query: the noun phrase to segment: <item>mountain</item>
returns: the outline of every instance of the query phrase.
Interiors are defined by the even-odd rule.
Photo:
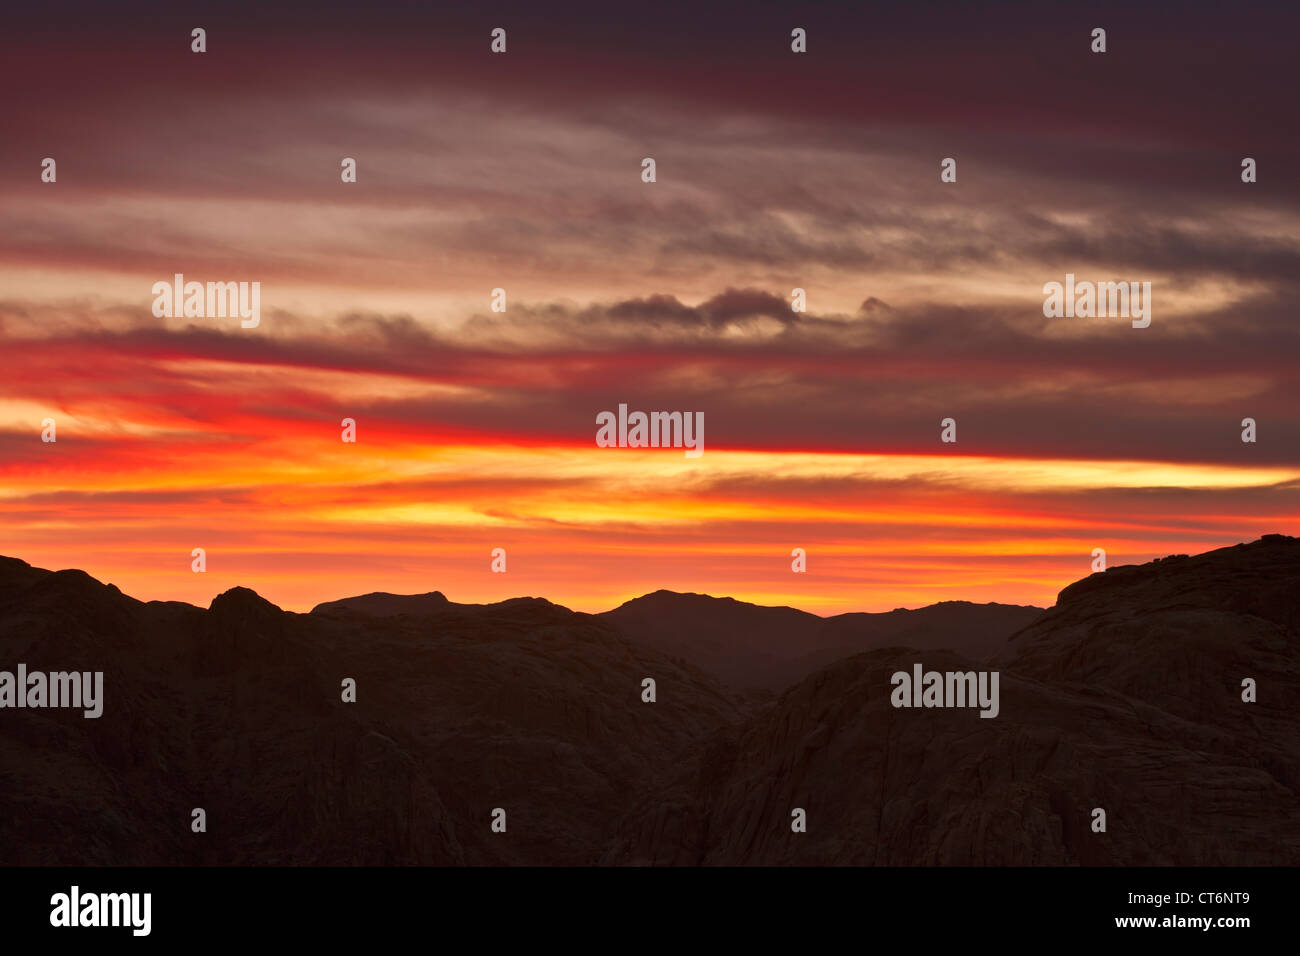
[[[961,709],[908,709],[891,707],[892,675],[922,661],[926,669],[961,671],[989,667],[949,652],[881,649],[836,662],[788,690],[772,708],[716,733],[699,756],[630,810],[603,862],[629,864],[1296,865],[1300,855],[1300,540],[1272,534],[1255,543],[1098,573],[1063,590],[1055,607],[1013,638],[990,664],[1000,669],[1001,711],[995,720]],[[792,808],[807,811],[807,833],[791,832]],[[1242,680],[1257,682],[1258,702],[1243,702]],[[1107,831],[1092,831],[1094,808],[1106,810]]]
[[[631,639],[717,675],[734,688],[779,691],[836,660],[874,648],[901,645],[922,649],[951,648],[978,660],[995,653],[1013,633],[1033,622],[1042,612],[1042,608],[997,604],[978,605],[962,601],[945,602],[915,610],[899,609],[883,613],[848,613],[825,618],[788,607],[765,607],[723,598],[661,590],[627,602],[597,617],[610,622]]]
[[[68,710],[0,709],[0,862],[8,864],[481,864],[594,862],[621,810],[697,740],[743,716],[738,706],[715,680],[629,642],[599,620],[533,599],[476,607],[416,598],[397,617],[369,614],[385,602],[368,598],[322,606],[310,615],[286,613],[245,587],[220,594],[206,610],[175,603],[141,603],[75,570],[50,573],[7,559],[0,563],[0,669],[104,671],[104,713],[96,720]],[[507,834],[494,834],[488,825],[497,806],[507,810]],[[659,682],[657,704],[640,701],[645,676]],[[191,832],[193,808],[206,810],[207,833]],[[356,680],[356,703],[342,702],[343,679]]]
[[[974,605],[947,604],[920,611],[823,619],[797,611],[660,591],[606,615],[579,614],[537,598],[461,606],[436,593],[405,597],[375,594],[323,604],[308,614],[286,613],[245,587],[219,594],[208,608],[135,600],[79,571],[50,572],[0,558],[0,670],[104,671],[103,716],[91,720],[69,709],[0,708],[0,864],[758,864],[1075,864],[1296,865],[1300,851],[1300,540],[1271,534],[1250,544],[1098,573],[1063,589],[1055,606],[1003,637],[968,626]],[[685,656],[666,653],[693,625],[692,612],[711,625],[718,654],[757,644],[783,667],[807,667],[809,655],[883,641],[811,672],[765,703],[735,692]],[[970,708],[895,708],[892,676],[917,664],[930,671],[998,671],[1000,704],[993,720]],[[784,627],[804,642],[786,654],[772,642]],[[644,638],[653,612],[671,634]],[[790,830],[795,808],[806,811],[807,833]],[[490,828],[495,807],[507,812],[506,833]],[[206,810],[206,833],[190,830],[196,807]],[[655,680],[656,702],[642,702],[643,679]],[[342,701],[344,679],[356,681],[356,703]],[[1106,811],[1106,831],[1092,830],[1093,808]],[[943,627],[968,628],[940,648]],[[1257,701],[1242,700],[1246,678],[1255,681]]]
[[[396,595],[384,592],[379,592],[323,603],[313,608],[312,614],[328,614],[352,612],[375,617],[397,616],[403,614],[427,614],[446,610],[451,602],[440,592],[436,591],[420,595]]]

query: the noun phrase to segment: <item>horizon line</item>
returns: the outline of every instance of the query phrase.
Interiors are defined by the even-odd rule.
[[[916,611],[947,604],[964,604],[987,607],[995,606],[1049,610],[1056,605],[1061,592],[1079,581],[1124,568],[1144,567],[1175,557],[1196,558],[1233,548],[1259,544],[1271,539],[1297,541],[1297,537],[1273,531],[1254,538],[1192,554],[1170,554],[1137,564],[1118,564],[1078,577],[1057,591],[1057,600],[1046,606],[998,601],[980,602],[962,598],[948,598],[914,607],[899,606],[881,611],[854,610],[823,614],[786,604],[764,604],[724,594],[656,588],[623,600],[619,603],[602,611],[580,611],[548,598],[535,595],[519,595],[488,602],[463,602],[451,600],[442,589],[405,594],[386,591],[372,591],[339,597],[317,602],[307,611],[296,611],[279,605],[254,588],[241,584],[234,585],[215,594],[206,608],[186,601],[167,599],[140,599],[83,568],[62,568],[55,570],[36,566],[17,556],[0,554],[0,562],[11,561],[32,569],[50,574],[73,572],[82,574],[104,586],[113,588],[125,596],[144,604],[181,604],[201,611],[210,609],[217,599],[238,589],[247,591],[284,613],[307,616],[328,605],[370,597],[416,598],[437,595],[449,604],[459,607],[491,607],[518,601],[541,601],[571,613],[598,616],[610,613],[630,603],[660,594],[669,594],[680,597],[701,597],[716,601],[729,601],[757,608],[773,610],[790,610],[825,620],[855,614],[879,615],[907,611]]]

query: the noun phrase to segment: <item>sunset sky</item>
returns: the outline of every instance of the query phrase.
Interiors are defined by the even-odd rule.
[[[1281,5],[1089,7],[1086,15],[1030,6],[775,4],[497,6],[487,13],[448,13],[431,4],[54,5],[8,14],[0,54],[0,552],[46,568],[78,567],[136,597],[208,604],[216,593],[243,584],[292,611],[364,591],[441,592],[466,603],[532,595],[595,612],[659,587],[828,612],[913,607],[949,599],[1048,604],[1105,548],[1112,566],[1300,530],[1300,140],[1293,96],[1298,13]],[[704,412],[705,454],[596,447],[596,414],[618,408]],[[235,318],[154,318],[151,287],[178,272],[188,280],[261,282],[261,325],[245,330]],[[1043,317],[1044,282],[1082,279],[1152,282],[1153,321]],[[790,52],[791,28],[808,30],[808,54]],[[1090,53],[1090,31],[1108,29],[1108,53]],[[206,28],[208,53],[190,53],[191,28]],[[489,53],[491,29],[507,29],[507,53]],[[1259,182],[1241,183],[1242,157],[1257,159]],[[342,157],[357,159],[358,182],[340,182]],[[942,158],[957,159],[957,183],[940,183]],[[207,549],[208,573],[190,572],[193,548]],[[957,419],[957,443],[939,442],[944,417]],[[357,420],[357,444],[340,441],[342,418]],[[42,158],[57,160],[57,183],[40,182]],[[807,549],[808,573],[791,573],[794,547]],[[508,573],[489,571],[496,547],[507,549]],[[1244,417],[1258,421],[1258,442],[1240,441]],[[507,312],[489,311],[493,288],[507,290]],[[656,159],[657,183],[641,182],[642,158]],[[790,311],[793,288],[807,290],[807,313]],[[40,441],[44,418],[56,419],[58,442]]]

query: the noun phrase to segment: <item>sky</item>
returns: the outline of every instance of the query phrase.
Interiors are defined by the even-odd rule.
[[[56,3],[7,13],[0,53],[0,273],[0,552],[46,568],[78,567],[138,598],[198,603],[239,584],[292,611],[375,589],[481,603],[530,594],[589,612],[665,587],[829,613],[915,607],[946,599],[1050,605],[1060,589],[1091,572],[1096,547],[1113,566],[1300,530],[1300,315],[1300,133],[1294,120],[1296,8],[1280,4],[1115,6],[916,4],[501,4],[466,12],[421,3],[250,5]],[[703,412],[705,453],[596,446],[596,415],[618,408]],[[260,282],[260,324],[219,317],[154,317],[152,286],[180,272],[189,280]],[[1043,285],[1077,279],[1152,283],[1152,320],[1043,316]],[[1256,159],[1258,182],[1241,182],[1242,158]],[[506,29],[506,53],[490,52],[492,28]],[[1093,27],[1107,29],[1107,52],[1091,52]],[[207,52],[191,53],[192,28],[206,29]],[[357,160],[357,182],[341,182],[342,158]],[[793,28],[807,30],[807,53],[791,52]],[[505,548],[507,573],[491,572],[492,549]],[[43,158],[57,160],[57,182],[41,182]],[[956,442],[940,441],[942,419],[956,420]],[[807,572],[792,572],[792,549],[806,550]],[[1240,440],[1245,417],[1256,420],[1257,442]],[[193,548],[206,550],[206,573],[192,572]],[[356,421],[356,443],[341,441],[343,418]],[[956,159],[957,182],[939,178],[946,157]],[[642,182],[643,158],[656,160],[656,182]]]

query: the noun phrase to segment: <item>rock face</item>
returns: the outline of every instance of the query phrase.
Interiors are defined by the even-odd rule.
[[[703,756],[633,808],[605,862],[656,864],[953,864],[1296,865],[1300,852],[1300,540],[1271,535],[1258,543],[1099,573],[1062,591],[1057,606],[1012,638],[991,663],[980,664],[949,653],[882,649],[835,663],[788,690],[772,708],[714,736]],[[999,669],[1001,710],[997,719],[981,719],[974,710],[893,708],[890,675],[919,661],[931,670]],[[1250,676],[1258,683],[1259,702],[1243,703],[1241,681]],[[791,810],[806,809],[807,833],[791,832]],[[1106,810],[1107,832],[1091,831],[1093,808]]]
[[[104,716],[91,720],[71,710],[0,709],[0,864],[1049,864],[1300,864],[1300,540],[1270,536],[1253,544],[1108,571],[1077,582],[983,661],[957,650],[882,646],[829,663],[763,706],[747,703],[701,669],[645,644],[625,619],[578,614],[536,598],[470,606],[431,596],[370,595],[322,605],[308,615],[289,614],[242,587],[218,596],[207,610],[176,603],[140,603],[76,570],[52,573],[0,558],[0,669],[104,671]],[[920,662],[927,671],[999,670],[1000,714],[985,720],[973,709],[891,707],[891,675]],[[762,620],[764,609],[703,599],[701,614]],[[690,624],[679,596],[651,598]],[[191,809],[206,810],[207,833],[191,833]],[[507,833],[491,832],[493,809],[507,811]],[[807,833],[791,832],[791,811],[806,811]],[[657,681],[655,704],[640,700],[646,676]],[[356,680],[356,703],[341,702],[343,679]],[[1242,702],[1244,678],[1257,682],[1257,703]],[[1091,830],[1093,808],[1106,810],[1106,832]],[[964,621],[966,607],[942,605],[936,613]],[[803,618],[784,608],[780,627]]]
[[[697,740],[744,716],[717,681],[627,641],[605,623],[539,600],[516,600],[482,607],[416,600],[412,614],[383,601],[328,605],[309,615],[287,614],[244,587],[219,595],[207,611],[181,604],[141,603],[78,572],[49,573],[7,559],[0,567],[0,669],[104,670],[104,715],[92,720],[70,710],[0,709],[0,864],[575,864],[596,862],[621,812]],[[490,832],[491,813],[497,806],[507,810],[507,834]],[[641,703],[644,677],[658,681],[658,702]],[[192,809],[206,810],[207,833],[191,833]],[[341,702],[343,678],[356,680],[356,703]]]
[[[944,602],[916,610],[899,609],[884,613],[848,613],[825,618],[788,607],[762,607],[727,598],[659,591],[628,602],[597,617],[610,622],[635,641],[691,663],[719,677],[738,690],[757,689],[778,692],[836,660],[876,648],[901,645],[919,649],[951,649],[978,660],[999,650],[1008,637],[1043,614],[1039,607],[994,604],[979,605],[961,601]]]

